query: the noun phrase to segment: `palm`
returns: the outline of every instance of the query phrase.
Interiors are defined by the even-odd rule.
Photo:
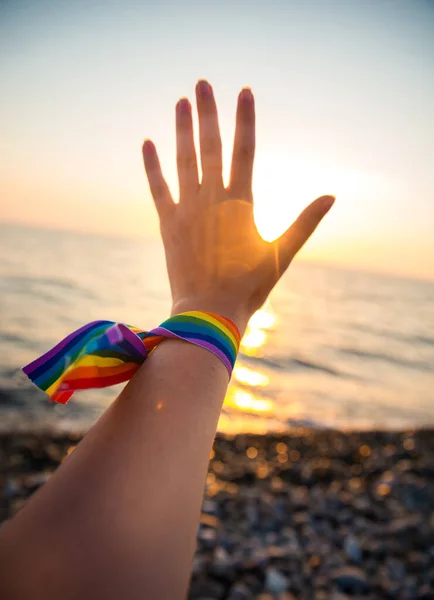
[[[255,144],[255,112],[253,95],[249,89],[242,90],[238,100],[235,137],[229,186],[225,189],[222,177],[222,148],[215,102],[211,86],[206,81],[200,81],[196,89],[199,123],[200,153],[203,178],[199,181],[190,103],[184,98],[179,101],[176,109],[177,159],[180,193],[179,203],[174,202],[162,174],[154,145],[149,141],[145,142],[143,149],[145,165],[152,194],[159,214],[173,296],[175,300],[188,294],[204,295],[216,292],[218,288],[239,296],[241,292],[248,295],[252,310],[260,306],[295,254],[305,242],[334,201],[330,195],[320,198],[311,204],[279,240],[269,244],[260,237],[255,225],[253,214],[252,178]]]

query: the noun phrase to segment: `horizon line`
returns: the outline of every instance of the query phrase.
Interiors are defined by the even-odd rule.
[[[81,230],[72,228],[38,224],[36,225],[12,219],[5,219],[0,217],[0,226],[9,226],[25,229],[44,231],[56,233],[61,233],[63,232],[75,235],[81,235],[90,237],[114,239],[148,243],[157,243],[161,244],[161,249],[164,250],[163,244],[161,238],[147,235],[142,237],[137,234],[128,235],[116,232],[101,232],[93,230]],[[351,266],[301,257],[297,257],[296,260],[305,266],[320,267],[351,272],[364,273],[369,275],[386,277],[390,278],[434,284],[434,276],[413,275],[379,269],[377,270],[366,267],[358,266]]]

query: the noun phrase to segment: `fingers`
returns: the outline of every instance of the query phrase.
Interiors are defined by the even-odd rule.
[[[229,188],[232,197],[243,199],[252,200],[252,177],[255,147],[255,115],[254,98],[250,89],[246,88],[240,92],[238,99],[235,136]]]
[[[329,211],[335,200],[333,196],[326,195],[319,198],[309,205],[300,215],[297,219],[281,237],[277,241],[279,252],[279,265],[280,275],[284,272],[296,254],[309,238],[325,215]]]
[[[212,89],[208,82],[201,80],[196,87],[196,94],[198,111],[199,129],[200,149],[203,178],[203,184],[210,180],[222,180],[222,146],[218,122],[217,109]]]
[[[191,106],[189,102],[186,98],[182,98],[178,103],[176,107],[176,130],[177,152],[177,162],[181,202],[191,200],[197,192],[199,184],[197,161],[194,142]]]
[[[160,218],[166,214],[175,207],[170,191],[164,178],[161,169],[155,146],[150,140],[146,140],[143,145],[143,156],[145,168],[152,195]]]

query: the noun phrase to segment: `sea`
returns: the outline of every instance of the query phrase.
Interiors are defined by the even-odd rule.
[[[307,263],[296,259],[273,292],[265,306],[252,317],[242,345],[218,425],[219,430],[228,434],[282,432],[298,427],[333,428],[348,430],[385,429],[414,429],[434,425],[434,282],[403,278]],[[25,378],[20,369],[81,325],[96,319],[109,319],[150,329],[165,319],[170,311],[170,295],[161,243],[1,224],[0,229],[0,430],[51,429],[83,432],[90,428],[123,387],[77,392],[66,406],[54,404]]]

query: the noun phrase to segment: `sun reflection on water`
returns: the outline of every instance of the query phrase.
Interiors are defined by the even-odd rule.
[[[276,321],[276,316],[272,309],[270,303],[254,313],[249,322],[249,327],[254,329],[258,329],[265,330],[272,328]]]
[[[257,350],[261,348],[265,344],[267,337],[266,332],[260,329],[252,330],[248,329],[245,334],[243,339],[241,343],[241,348],[242,352],[250,356],[254,356],[258,354]]]
[[[263,308],[259,309],[250,319],[246,332],[241,342],[240,351],[249,356],[256,356],[261,354],[261,350],[267,341],[268,336],[268,332],[274,325],[276,321],[276,316],[270,304],[266,304]]]
[[[269,412],[273,409],[273,404],[271,400],[256,397],[248,391],[234,387],[232,387],[229,391],[225,400],[226,407],[234,408],[251,413],[260,413]]]
[[[259,372],[247,367],[240,365],[236,365],[233,372],[233,376],[236,381],[242,384],[245,384],[254,387],[264,387],[268,385],[269,381],[269,377]]]
[[[225,408],[229,410],[232,419],[236,419],[240,430],[243,429],[243,425],[239,420],[250,419],[258,414],[264,417],[272,416],[274,405],[273,400],[266,397],[266,389],[269,385],[270,379],[268,375],[262,371],[263,365],[256,364],[255,358],[259,358],[263,355],[270,331],[276,323],[276,316],[270,304],[266,305],[255,313],[250,320],[247,329],[240,346],[240,356],[234,369],[232,382],[225,399]],[[243,355],[249,357],[249,363],[247,367],[243,362]],[[252,427],[246,423],[244,430],[248,430]],[[222,418],[220,425],[224,424]],[[222,429],[227,429],[223,426]]]

